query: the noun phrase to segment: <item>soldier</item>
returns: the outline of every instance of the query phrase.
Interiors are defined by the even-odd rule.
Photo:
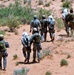
[[[55,33],[54,24],[55,26],[55,21],[52,15],[51,14],[48,18],[48,24],[50,25],[48,25],[50,36],[52,43],[54,41]]]
[[[6,70],[7,62],[7,55],[8,57],[7,49],[5,48],[9,48],[9,43],[4,40],[4,37],[1,33],[0,36],[0,69],[2,69],[2,57],[3,59],[3,70]]]
[[[45,42],[46,40],[47,34],[47,30],[48,22],[45,16],[46,15],[42,15],[42,20],[40,21],[41,23],[41,35],[44,40]]]
[[[33,15],[35,16],[33,18],[35,19],[31,21],[30,26],[30,32],[31,32],[33,28],[37,28],[38,32],[40,28],[40,24],[41,25],[39,20],[37,19],[37,15]]]
[[[37,53],[38,62],[40,62],[40,50],[42,49],[41,42],[41,38],[40,34],[39,34],[37,29],[35,28],[33,28],[33,33],[30,40],[32,45],[33,42],[33,62],[36,62],[36,51]]]
[[[62,19],[64,23],[65,27],[65,30],[67,34],[68,37],[69,35],[69,33],[68,28],[69,30],[66,20],[66,16],[68,13],[68,9],[66,7],[63,11],[62,15]]]
[[[23,61],[29,63],[30,55],[31,51],[30,42],[30,37],[27,32],[24,32],[22,36],[21,43],[22,41],[23,46],[22,50],[23,52],[24,58],[25,56],[25,61]]]
[[[67,14],[65,20],[67,24],[68,31],[68,33],[71,28],[71,34],[73,34],[74,24],[74,20],[73,22],[74,18],[74,15],[72,7],[70,10],[70,13]],[[69,32],[68,35],[69,37]]]

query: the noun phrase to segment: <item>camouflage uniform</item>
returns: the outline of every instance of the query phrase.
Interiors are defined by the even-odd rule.
[[[40,25],[41,25],[39,19],[38,21],[37,17],[35,17],[34,20],[31,21],[30,26],[30,33],[32,29],[33,31],[33,28],[37,28],[38,32],[39,31]]]
[[[24,57],[25,57],[25,63],[27,61],[28,64],[29,62],[31,49],[30,44],[30,37],[28,36],[23,36],[21,42],[22,40],[23,48],[22,49]]]
[[[33,62],[37,61],[36,60],[36,51],[37,53],[38,62],[40,62],[40,51],[42,48],[41,44],[40,40],[41,42],[41,37],[39,33],[37,32],[35,33],[31,36],[30,42],[31,40],[31,45],[33,42]]]
[[[54,27],[55,23],[55,21],[52,16],[49,16],[48,21],[48,23],[49,27],[48,25],[49,29],[50,36],[52,43],[54,41],[55,31]]]
[[[6,70],[7,62],[7,57],[8,55],[6,47],[7,48],[9,48],[9,43],[4,40],[4,38],[0,38],[0,41],[3,41],[5,43],[5,49],[3,50],[0,49],[0,69],[2,69],[2,57],[3,59],[3,70]]]
[[[42,39],[43,37],[45,42],[46,40],[47,34],[47,30],[48,22],[46,18],[42,18],[41,22],[40,20],[41,24],[41,33]]]

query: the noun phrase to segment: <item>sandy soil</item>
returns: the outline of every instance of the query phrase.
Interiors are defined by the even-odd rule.
[[[74,75],[74,59],[73,61],[74,57],[74,42],[73,37],[67,37],[65,31],[66,30],[60,30],[58,33],[56,29],[56,31],[55,36],[56,34],[54,43],[50,42],[46,42],[42,43],[42,46],[43,50],[48,48],[50,50],[51,54],[52,55],[46,56],[43,60],[42,59],[40,63],[27,64],[21,63],[25,60],[24,59],[22,52],[22,49],[21,38],[23,31],[24,28],[29,34],[30,35],[32,34],[30,33],[29,32],[29,25],[23,25],[16,31],[18,31],[18,35],[13,34],[15,33],[6,32],[5,39],[6,40],[9,42],[10,46],[11,47],[7,49],[9,56],[8,54],[7,61],[7,67],[6,71],[0,71],[0,75],[13,75],[14,70],[19,69],[23,67],[29,68],[31,70],[28,73],[28,75],[46,75],[44,74],[48,71],[50,71],[52,75]],[[53,1],[51,7],[50,5],[50,9],[53,9],[54,12],[55,10],[56,16],[61,17],[60,8],[61,10],[61,4],[60,0],[55,0],[57,1]],[[65,66],[61,67],[60,64],[61,59],[66,59],[68,62],[68,66]],[[14,60],[13,61],[13,57],[16,53],[18,55],[18,59]],[[47,36],[47,41],[51,41],[50,40],[49,32]],[[68,60],[67,58],[68,54],[72,55],[71,56]],[[20,63],[17,67],[16,64],[17,62],[21,62]],[[32,60],[32,52],[31,54],[30,63]],[[59,39],[62,38],[62,41],[57,40]],[[36,0],[35,0],[33,4],[34,4]],[[4,28],[3,26],[2,30]],[[49,7],[48,8],[49,10]],[[62,36],[59,36],[60,35]]]

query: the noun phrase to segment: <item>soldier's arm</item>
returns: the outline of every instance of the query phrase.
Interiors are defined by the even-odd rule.
[[[30,33],[32,30],[33,19],[30,24]]]
[[[24,41],[24,38],[22,38],[21,41],[23,45],[23,46],[27,47],[27,46]]]
[[[9,44],[6,40],[5,42],[4,40],[6,48],[9,48]]]
[[[32,35],[30,39],[30,44],[34,43],[33,42],[33,39],[34,35]]]

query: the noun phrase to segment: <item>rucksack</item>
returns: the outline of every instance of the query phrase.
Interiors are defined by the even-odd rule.
[[[37,28],[38,26],[38,22],[35,20],[34,19],[32,23],[33,27]]]
[[[34,39],[35,43],[40,43],[40,36],[39,35],[35,35]]]
[[[68,15],[67,13],[65,20],[67,21],[65,22],[72,21],[74,19],[74,15],[69,13]]]
[[[3,41],[4,40],[0,41],[0,51],[2,51],[6,50],[5,42]]]

